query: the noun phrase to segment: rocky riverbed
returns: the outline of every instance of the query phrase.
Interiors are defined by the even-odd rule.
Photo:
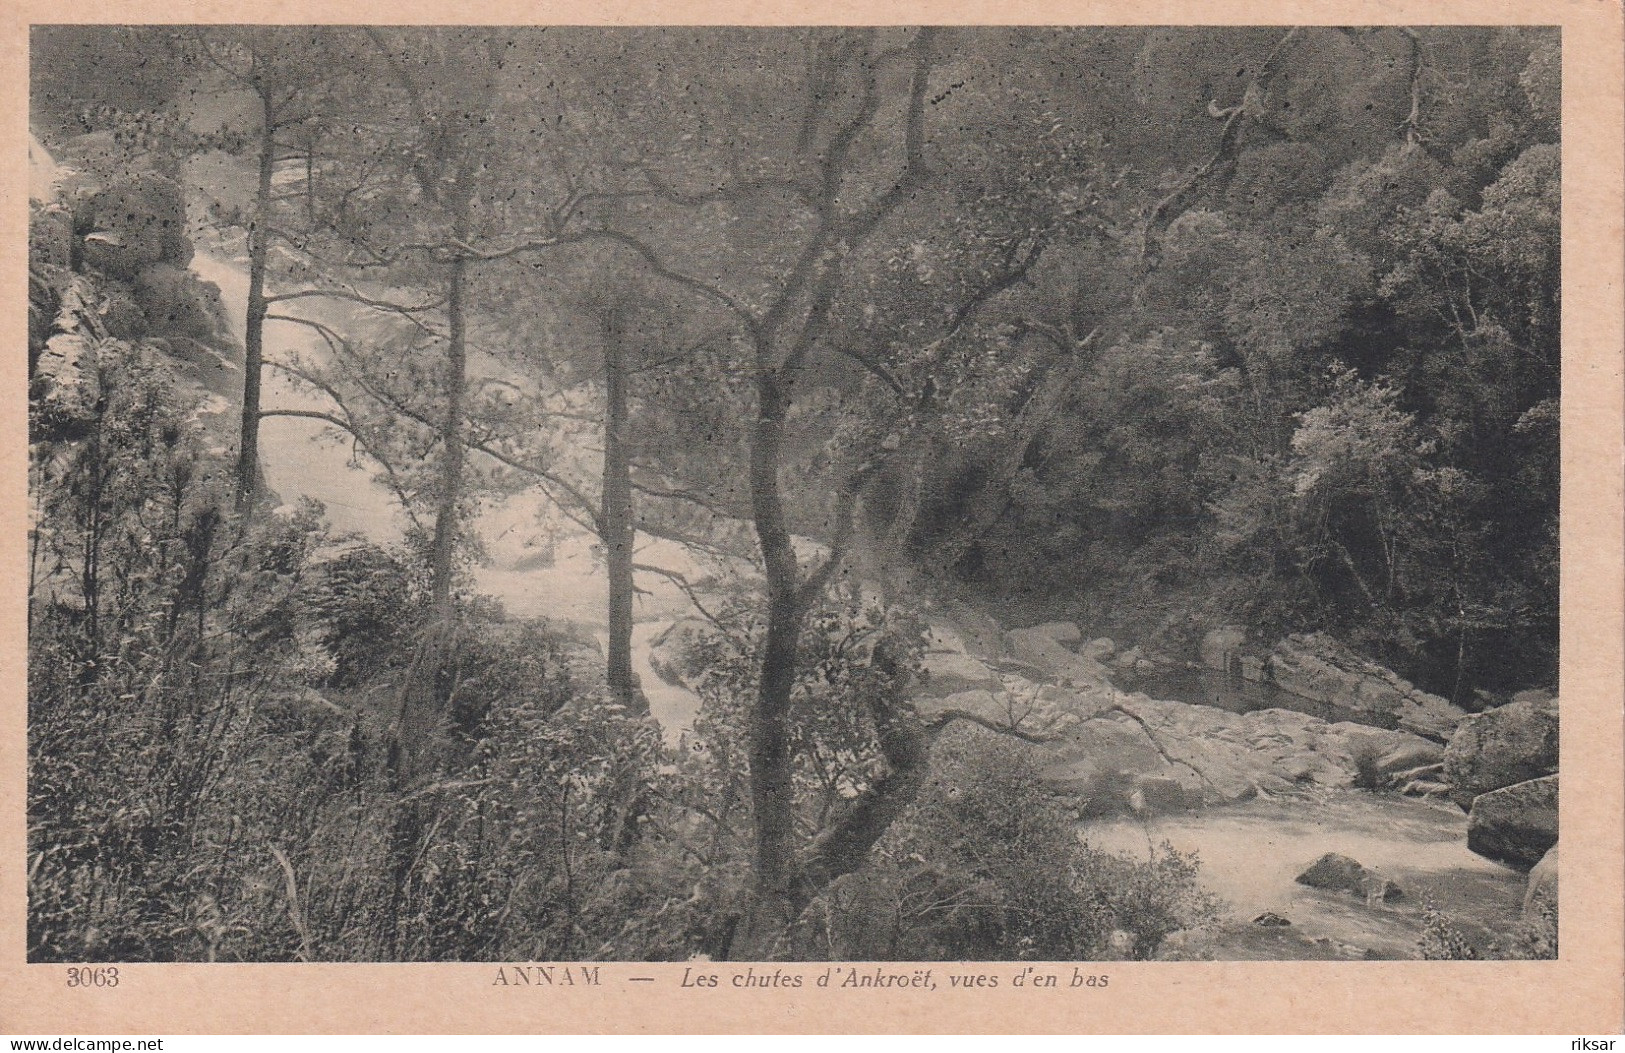
[[[1451,805],[1405,798],[1396,794],[1330,790],[1251,800],[1224,808],[1165,815],[1119,816],[1080,823],[1081,834],[1094,846],[1143,857],[1162,842],[1201,858],[1203,883],[1225,901],[1224,921],[1217,932],[1190,935],[1174,945],[1179,956],[1243,959],[1318,958],[1346,959],[1415,957],[1429,905],[1448,917],[1477,944],[1486,945],[1510,931],[1520,919],[1526,879],[1519,871],[1473,854],[1466,846],[1466,817]],[[1316,888],[1295,880],[1328,852],[1357,860],[1373,875],[1399,889],[1399,895],[1384,899],[1337,888]]]
[[[1165,843],[1201,858],[1203,881],[1228,903],[1225,921],[1216,932],[1188,935],[1169,949],[1174,956],[1227,958],[1414,958],[1431,910],[1482,952],[1496,953],[1531,910],[1537,893],[1555,896],[1557,701],[1540,693],[1474,716],[1355,655],[1322,633],[1288,637],[1262,655],[1237,656],[1238,637],[1205,640],[1197,661],[1185,665],[1085,636],[1071,623],[1056,622],[1003,633],[982,615],[947,612],[933,628],[917,705],[924,714],[961,711],[989,723],[1017,723],[1048,738],[1046,779],[1077,817],[1081,836],[1100,847],[1144,855]],[[1156,697],[1141,688],[1180,681],[1179,675],[1221,704]]]
[[[1139,853],[1164,840],[1201,855],[1203,880],[1230,904],[1222,930],[1174,943],[1174,953],[1217,958],[1303,958],[1402,957],[1415,953],[1423,903],[1435,903],[1469,933],[1490,937],[1515,922],[1526,889],[1523,868],[1544,854],[1546,804],[1555,841],[1555,800],[1526,793],[1508,802],[1516,857],[1508,865],[1469,852],[1469,815],[1474,799],[1555,771],[1555,700],[1550,704],[1551,742],[1522,710],[1500,718],[1470,717],[1318,637],[1290,638],[1275,652],[1243,655],[1236,635],[1204,641],[1203,661],[1184,666],[1105,640],[1087,640],[1068,622],[1007,631],[969,607],[947,607],[934,613],[926,671],[915,702],[924,713],[956,708],[994,722],[1018,721],[1051,737],[1046,772],[1052,789],[1074,808],[1081,835],[1103,847]],[[493,559],[476,574],[480,590],[495,595],[517,616],[562,619],[601,633],[605,585],[590,540],[576,535],[538,545],[536,502],[521,497],[485,511],[476,525]],[[316,441],[316,424],[285,418],[266,428],[262,440],[270,483],[286,498],[322,499],[338,525],[388,542],[401,530],[391,500],[343,448]],[[655,716],[673,742],[692,724],[699,699],[671,674],[670,654],[691,608],[679,589],[654,575],[643,575],[633,657]],[[1378,904],[1297,884],[1293,877],[1326,851],[1348,855],[1396,882],[1406,897]],[[239,318],[243,279],[237,268],[200,252],[191,267],[222,289],[230,318]],[[674,545],[640,549],[639,560],[689,575],[698,570]],[[1479,727],[1456,752],[1454,784],[1447,777],[1447,743],[1462,723]],[[280,404],[304,408],[312,396],[270,380]],[[283,327],[274,339],[307,343],[298,327]],[[1527,760],[1532,739],[1553,755]],[[1268,915],[1291,925],[1254,925]]]

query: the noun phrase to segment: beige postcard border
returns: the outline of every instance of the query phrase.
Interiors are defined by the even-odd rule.
[[[1625,650],[1622,467],[1625,254],[1622,250],[1622,173],[1625,81],[1620,0],[1407,0],[1156,2],[1019,0],[750,2],[746,0],[447,4],[416,0],[289,0],[285,2],[18,0],[0,20],[0,138],[12,144],[0,172],[1,335],[12,352],[0,357],[0,563],[12,584],[0,601],[0,1034],[897,1032],[912,1033],[1618,1033],[1625,1028],[1625,754],[1622,750],[1622,690]],[[32,22],[245,22],[660,24],[1535,24],[1563,26],[1564,317],[1562,554],[1563,842],[1561,959],[1555,962],[1259,963],[1111,963],[1109,988],[1068,988],[1071,964],[1059,964],[1060,988],[917,992],[823,989],[812,985],[824,966],[794,967],[809,984],[797,990],[729,989],[728,977],[746,965],[716,964],[725,986],[714,991],[680,988],[684,965],[601,964],[598,987],[503,988],[492,965],[125,965],[118,989],[69,990],[63,966],[25,964],[25,642],[23,590],[26,489],[25,373],[27,26]],[[1022,966],[990,963],[979,970],[1013,976]]]

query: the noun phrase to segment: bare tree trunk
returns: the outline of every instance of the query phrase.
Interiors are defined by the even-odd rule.
[[[794,873],[792,760],[789,745],[789,708],[794,681],[802,616],[798,565],[786,519],[778,476],[782,453],[784,417],[790,401],[777,371],[763,371],[758,377],[758,415],[753,430],[749,476],[753,515],[765,568],[768,596],[766,633],[762,650],[762,665],[750,723],[749,764],[754,817],[752,893],[747,913],[734,935],[729,957],[744,960],[769,958],[792,921],[792,888]]]
[[[612,315],[606,328],[604,352],[605,399],[604,450],[601,517],[608,581],[608,623],[607,680],[611,695],[631,712],[647,715],[648,702],[639,689],[632,667],[632,642],[634,591],[633,564],[635,533],[629,457],[625,444],[627,413],[626,369],[620,322]]]
[[[249,271],[244,337],[244,382],[242,399],[240,444],[236,470],[236,504],[239,511],[250,507],[260,485],[259,436],[263,363],[263,335],[268,306],[265,295],[265,276],[270,242],[269,219],[275,151],[275,117],[269,90],[261,91],[262,127],[254,219],[248,235]]]
[[[447,357],[444,376],[446,407],[440,426],[441,454],[439,488],[430,557],[431,605],[427,623],[404,688],[397,735],[396,772],[403,785],[433,766],[426,754],[435,726],[444,718],[440,688],[441,668],[455,618],[452,585],[465,459],[463,428],[466,381],[466,324],[463,307],[468,261],[460,252],[451,262],[447,290]]]
[[[794,902],[803,905],[835,879],[855,871],[865,863],[873,847],[897,819],[916,799],[928,775],[933,732],[923,727],[908,705],[899,699],[888,698],[877,702],[872,709],[880,751],[887,763],[887,771],[874,780],[865,791],[846,803],[834,820],[817,835],[803,863],[799,893]]]
[[[449,622],[452,611],[452,578],[465,457],[463,427],[466,381],[466,327],[463,308],[467,266],[467,259],[459,253],[450,265],[447,306],[447,354],[444,381],[447,402],[440,435],[442,449],[439,490],[431,557],[431,587],[433,616],[442,623]]]
[[[849,215],[838,206],[843,180],[849,174],[852,146],[880,109],[880,89],[874,66],[862,61],[873,32],[866,30],[854,52],[860,104],[856,118],[835,128],[822,146],[818,166],[822,178],[814,209],[819,218],[817,231],[804,248],[780,298],[751,329],[756,355],[757,414],[751,430],[749,478],[752,514],[763,562],[767,596],[767,619],[757,691],[751,713],[748,755],[754,816],[752,882],[748,907],[732,938],[728,956],[737,959],[765,959],[783,954],[788,930],[807,899],[797,863],[793,814],[793,759],[790,749],[790,704],[797,671],[799,636],[807,613],[837,562],[835,555],[803,582],[788,524],[779,477],[792,387],[808,354],[825,331],[840,280],[840,256],[862,241],[917,188],[922,171],[924,98],[931,61],[932,30],[924,28],[910,45],[915,61],[904,117],[904,167],[894,184],[867,207]],[[829,100],[815,89],[807,120],[817,122]],[[803,133],[803,145],[814,141],[810,126]]]

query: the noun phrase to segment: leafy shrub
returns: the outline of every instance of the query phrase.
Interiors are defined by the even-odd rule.
[[[789,716],[791,750],[796,759],[795,782],[799,819],[804,827],[816,830],[843,801],[856,795],[884,770],[874,726],[874,713],[889,706],[907,682],[918,673],[923,644],[923,626],[911,616],[848,597],[812,613],[800,639],[800,656]],[[758,648],[765,629],[759,601],[745,594],[721,609],[716,631],[700,635],[687,649],[684,671],[703,700],[690,745],[695,775],[726,808],[747,802],[746,730],[760,670]]]
[[[109,342],[97,357],[101,398],[76,438],[36,443],[31,467],[36,496],[29,616],[28,951],[31,961],[186,960],[232,961],[686,956],[704,948],[706,923],[739,871],[697,862],[660,831],[683,826],[662,818],[678,776],[661,768],[658,730],[603,700],[578,646],[544,623],[509,623],[493,605],[469,599],[441,655],[452,742],[429,780],[401,790],[388,775],[383,746],[416,637],[422,572],[410,556],[359,543],[334,552],[317,506],[241,519],[233,512],[229,465],[203,434],[184,391],[141,348]]]
[[[1537,894],[1531,904],[1532,911],[1527,913],[1507,936],[1497,942],[1498,958],[1543,960],[1556,959],[1558,955],[1558,904],[1555,895],[1544,890]]]
[[[1419,957],[1428,960],[1476,960],[1480,955],[1467,937],[1448,920],[1432,903],[1424,906],[1424,930],[1418,944]]]
[[[1379,764],[1383,752],[1378,742],[1372,737],[1367,736],[1359,739],[1351,745],[1351,755],[1356,770],[1351,784],[1356,789],[1375,791],[1383,789],[1388,781]]]
[[[1425,930],[1417,944],[1420,958],[1431,960],[1475,960],[1481,958],[1504,960],[1550,960],[1558,957],[1558,912],[1555,897],[1543,892],[1530,904],[1531,910],[1526,912],[1510,930],[1490,938],[1482,950],[1430,903],[1424,907]]]
[[[326,680],[331,687],[351,687],[373,677],[399,658],[422,611],[422,594],[404,558],[370,543],[359,543],[317,564],[307,596],[308,616],[314,626],[316,640],[329,654],[333,668]]]
[[[932,775],[918,802],[881,841],[872,865],[833,884],[803,917],[799,937],[808,956],[847,959],[993,960],[997,959],[1072,960],[1108,957],[1152,958],[1168,933],[1217,921],[1218,902],[1197,885],[1197,860],[1163,845],[1147,863],[1096,850],[1081,842],[1059,804],[1042,790],[1032,747],[982,730],[945,733],[936,750]]]

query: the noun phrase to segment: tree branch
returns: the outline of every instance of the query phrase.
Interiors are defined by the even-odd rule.
[[[360,441],[361,437],[352,423],[326,412],[310,410],[282,409],[268,409],[259,411],[259,417],[263,419],[275,417],[304,418],[326,422],[350,434]]]
[[[739,511],[722,507],[708,498],[689,490],[643,483],[634,479],[630,482],[632,489],[648,497],[686,502],[697,506],[721,518],[733,518],[739,515]]]
[[[436,310],[444,306],[445,300],[436,301],[420,305],[405,305],[366,296],[355,290],[308,289],[265,296],[265,302],[269,304],[316,297],[349,301],[386,312],[406,315]]]
[[[572,240],[585,241],[597,238],[613,241],[633,251],[656,276],[700,294],[720,305],[739,321],[748,336],[755,340],[760,340],[760,324],[756,317],[734,298],[715,285],[667,266],[647,243],[633,236],[612,228],[599,228],[571,236]]]
[[[861,213],[853,218],[850,231],[843,231],[842,238],[851,241],[863,237],[922,183],[926,173],[923,155],[924,139],[924,105],[933,58],[934,27],[921,27],[910,46],[899,53],[914,53],[915,62],[905,114],[903,169],[895,185],[876,201],[867,214]]]
[[[1002,735],[1007,735],[1029,743],[1042,744],[1060,741],[1061,736],[1027,731],[1016,723],[999,722],[972,712],[955,708],[948,708],[937,712],[927,719],[922,718],[922,724],[929,731],[939,731],[955,721],[965,721]]]
[[[352,437],[353,449],[359,448],[383,469],[384,475],[402,510],[415,527],[421,529],[421,523],[413,510],[397,468],[368,439],[353,420],[341,419],[335,415],[319,411],[287,409],[260,410],[259,418],[286,417],[318,420],[337,428]],[[280,369],[323,389],[338,402],[336,395],[327,387],[309,379],[293,368],[276,362],[268,361],[264,365]]]
[[[713,190],[701,192],[687,192],[679,191],[653,170],[645,168],[641,171],[650,188],[646,191],[628,191],[610,194],[585,194],[586,199],[632,199],[652,197],[686,207],[695,207],[717,203],[738,203],[770,196],[775,192],[788,192],[803,200],[809,196],[809,187],[805,182],[790,178],[762,177],[723,183]]]
[[[634,570],[654,574],[672,581],[684,594],[689,601],[706,620],[720,629],[724,628],[717,616],[706,607],[699,597],[697,590],[684,574],[661,567],[640,563],[633,563]]]
[[[1046,245],[1046,240],[1041,234],[1031,239],[1026,252],[1017,257],[1021,242],[1017,242],[1012,246],[1000,275],[980,287],[957,308],[951,318],[944,337],[951,337],[985,304],[1001,293],[1015,287],[1026,279],[1032,268],[1042,256]]]
[[[1258,73],[1244,89],[1242,99],[1232,107],[1221,109],[1210,103],[1208,115],[1224,121],[1217,146],[1213,154],[1188,177],[1156,203],[1146,221],[1141,233],[1140,259],[1142,263],[1149,261],[1153,243],[1166,216],[1205,178],[1231,157],[1239,142],[1243,121],[1247,114],[1249,100],[1259,97],[1273,78],[1281,54],[1298,33],[1298,27],[1293,27],[1280,39],[1262,64]]]
[[[833,353],[849,359],[858,364],[878,379],[897,395],[902,398],[907,398],[908,393],[901,383],[885,364],[843,343],[835,345],[821,345]]]
[[[430,127],[429,117],[418,85],[390,48],[377,27],[369,26],[363,30],[385,61],[395,79],[406,94],[411,111],[419,129],[426,130]],[[442,203],[439,189],[423,158],[418,156],[411,161],[414,174],[426,198],[436,205]]]
[[[831,823],[816,835],[801,862],[795,898],[800,908],[832,881],[861,867],[876,842],[916,798],[929,770],[931,735],[904,703],[893,700],[870,703],[878,743],[887,770],[841,808]]]

